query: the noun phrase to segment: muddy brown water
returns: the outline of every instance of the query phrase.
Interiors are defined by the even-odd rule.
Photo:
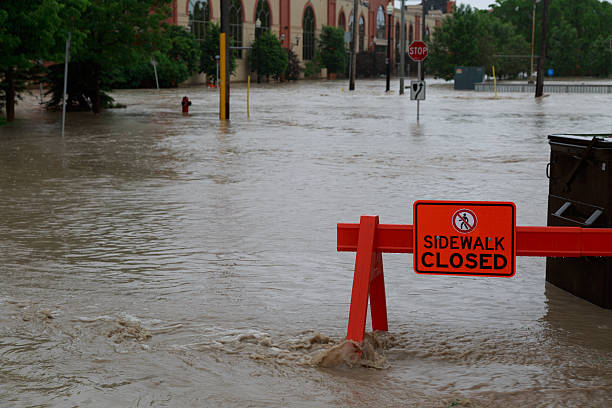
[[[369,335],[361,361],[354,358],[354,346],[343,342],[346,331],[355,254],[336,252],[336,222],[358,222],[361,214],[379,214],[383,223],[412,223],[412,203],[419,199],[489,200],[515,201],[519,226],[546,224],[548,133],[610,133],[612,129],[612,98],[606,95],[557,94],[538,100],[527,94],[505,94],[496,99],[484,93],[457,92],[442,84],[430,85],[417,125],[415,103],[397,95],[384,95],[384,81],[357,81],[357,92],[342,91],[343,81],[258,86],[252,92],[250,120],[246,114],[246,90],[242,84],[232,89],[232,121],[223,125],[217,118],[217,93],[206,88],[118,91],[113,96],[129,107],[97,114],[68,113],[65,139],[60,138],[58,114],[40,111],[35,97],[26,98],[18,108],[18,121],[0,128],[0,406],[330,407],[409,406],[612,406],[612,312],[576,298],[545,282],[545,261],[540,258],[518,258],[517,275],[511,279],[417,276],[412,269],[412,255],[384,255],[390,333]],[[180,114],[180,100],[186,94],[193,102],[189,118]]]

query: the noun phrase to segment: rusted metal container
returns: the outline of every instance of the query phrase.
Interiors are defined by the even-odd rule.
[[[547,226],[571,226],[587,228],[612,228],[612,172],[610,168],[612,164],[612,135],[588,135],[567,134],[549,136],[551,151],[548,173],[550,178],[549,187]],[[612,309],[612,257],[583,257],[581,258],[548,258],[546,268],[546,280],[554,285],[603,308]]]

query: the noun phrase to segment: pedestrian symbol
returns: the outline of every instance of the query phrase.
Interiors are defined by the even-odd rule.
[[[468,233],[474,230],[478,221],[474,212],[468,209],[462,209],[457,211],[453,215],[452,223],[455,230],[461,233]]]
[[[413,80],[412,82],[411,80],[410,93],[410,99],[413,100],[425,100],[425,81]]]

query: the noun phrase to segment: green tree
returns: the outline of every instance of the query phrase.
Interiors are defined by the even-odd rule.
[[[607,77],[612,73],[612,50],[610,50],[610,37],[605,35],[600,35],[596,40],[591,43],[586,52],[586,68],[595,75]]]
[[[200,50],[194,36],[183,27],[170,25],[165,27],[162,37],[162,49],[154,52],[153,57],[157,65],[157,70],[160,87],[169,87],[176,86],[187,79],[193,73],[199,71]],[[153,87],[155,83],[155,74],[151,59],[146,59],[146,55],[138,63],[117,69],[110,84],[114,88],[126,88]]]
[[[582,42],[579,36],[578,30],[562,17],[551,27],[548,39],[548,60],[547,65],[554,67],[555,71],[564,75],[579,75],[581,71],[581,62],[584,61],[584,54],[581,48]]]
[[[612,6],[609,2],[598,0],[550,0],[549,11],[547,45],[547,67],[554,68],[558,75],[608,75],[612,69],[606,59],[606,46],[601,42],[601,38],[609,37],[612,24]],[[493,6],[493,15],[506,22],[510,23],[516,28],[516,32],[528,42],[531,43],[533,5],[532,0],[498,0]],[[535,48],[535,54],[540,55],[541,17],[541,5],[537,5],[536,9]]]
[[[252,71],[257,71],[258,76],[279,76],[284,73],[288,65],[288,53],[283,49],[279,39],[272,33],[267,31],[260,35],[259,40],[252,43],[251,50],[249,57],[249,64]]]
[[[345,71],[347,59],[346,49],[344,39],[344,32],[342,28],[337,27],[323,26],[320,36],[320,49],[321,61],[324,67],[327,68],[328,73],[342,73]]]
[[[208,23],[205,38],[201,43],[200,50],[200,73],[205,73],[216,82],[217,66],[216,56],[220,55],[220,28],[219,24],[213,23]],[[234,73],[237,65],[235,56],[230,52],[230,72]],[[230,38],[230,47],[232,43]]]
[[[164,37],[168,42],[167,47],[167,54],[170,59],[182,63],[190,74],[198,71],[200,66],[200,50],[194,36],[185,27],[170,25],[165,27]]]
[[[2,75],[2,82],[0,89],[3,94],[7,120],[14,121],[16,99],[23,90],[19,85],[32,77],[32,70],[38,60],[55,58],[59,54],[68,32],[74,29],[73,22],[78,19],[88,0],[32,0],[28,1],[16,0],[2,0],[0,4],[0,71]],[[75,43],[77,44],[82,37],[75,31]]]
[[[452,79],[455,66],[484,66],[490,73],[492,64],[496,66],[496,74],[513,76],[522,71],[527,71],[529,63],[529,43],[517,32],[512,24],[505,22],[488,12],[473,9],[469,6],[461,5],[456,9],[455,13],[444,20],[441,26],[436,28],[427,64],[436,76],[447,79]],[[525,59],[515,59],[513,55],[526,55]]]
[[[90,4],[79,20],[79,26],[87,35],[82,46],[75,49],[73,61],[78,62],[88,67],[90,74],[88,78],[92,111],[97,114],[103,107],[101,98],[104,76],[118,66],[128,66],[145,58],[149,59],[153,51],[163,47],[163,29],[162,22],[170,16],[170,10],[167,6],[170,0],[89,0]]]

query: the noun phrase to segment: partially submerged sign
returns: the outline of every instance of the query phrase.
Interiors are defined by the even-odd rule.
[[[413,100],[425,100],[425,96],[426,90],[425,85],[425,81],[421,80],[413,80],[411,81],[410,92],[410,99]]]
[[[516,206],[510,202],[416,201],[414,205],[414,267],[416,272],[422,274],[434,274],[476,276],[510,277],[515,274],[516,241],[515,237],[516,221]]]

